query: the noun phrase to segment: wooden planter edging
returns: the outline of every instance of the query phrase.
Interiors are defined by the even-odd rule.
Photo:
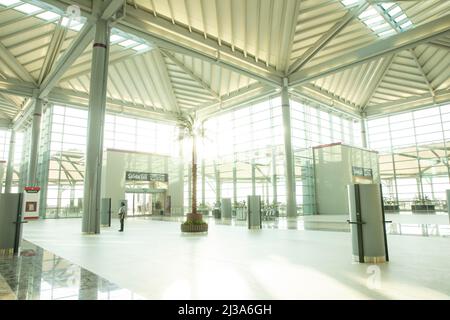
[[[184,232],[188,232],[192,233],[199,232],[207,232],[208,230],[208,224],[194,225],[196,224],[187,225],[189,224],[181,224],[181,231]]]

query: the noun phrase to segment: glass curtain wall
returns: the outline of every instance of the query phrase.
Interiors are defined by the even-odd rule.
[[[284,147],[281,101],[280,96],[273,96],[263,100],[208,119],[204,124],[206,135],[204,142],[206,154],[206,170],[205,197],[208,205],[212,206],[216,200],[217,181],[219,181],[219,191],[222,198],[233,198],[233,171],[235,169],[237,190],[237,202],[244,201],[255,189],[255,193],[262,196],[263,201],[267,204],[273,204],[275,192],[280,214],[283,215],[286,201]],[[295,158],[296,189],[298,210],[299,214],[313,214],[315,210],[313,161],[311,148],[316,145],[339,142],[356,146],[361,146],[360,125],[358,120],[337,112],[332,112],[313,103],[301,100],[295,97],[291,97],[291,113],[292,141]],[[185,203],[188,203],[188,184],[185,188]],[[254,175],[256,183],[252,185],[252,175]],[[197,189],[201,190],[201,179]]]
[[[401,210],[414,211],[420,206],[427,211],[435,211],[444,210],[446,196],[444,191],[450,188],[449,162],[450,144],[450,105],[445,105],[368,120],[369,148],[380,151],[380,171],[383,187],[383,192],[386,201],[399,206]]]
[[[86,144],[87,120],[87,111],[85,110],[54,105],[48,108],[48,117],[45,118],[49,132],[49,151],[43,151],[47,156],[42,165],[42,173],[48,175],[48,184],[47,191],[43,190],[43,196],[46,201],[46,206],[42,208],[46,218],[57,218],[80,217],[82,214],[82,206],[84,175],[84,159]],[[48,164],[44,163],[48,160]]]
[[[10,132],[9,130],[1,129],[0,130],[0,161],[3,162],[3,171],[0,182],[2,184],[1,187],[2,192],[4,192],[4,187],[6,174],[8,157],[9,152]]]
[[[360,123],[358,119],[350,117],[338,112],[332,112],[328,109],[322,107],[313,102],[293,97],[291,100],[291,116],[292,142],[294,150],[296,183],[296,192],[298,212],[305,215],[316,213],[316,208],[313,161],[312,147],[325,144],[336,143],[341,143],[353,146],[360,146],[361,142],[360,129]]]
[[[12,193],[16,193],[19,192],[20,175],[21,165],[22,155],[24,147],[24,136],[25,136],[24,132],[18,131],[15,135],[14,159],[13,168],[14,168],[13,175],[11,190]]]
[[[261,195],[264,202],[268,204],[273,202],[272,173],[272,153],[274,149],[279,151],[283,149],[278,147],[283,144],[283,135],[281,115],[281,98],[275,96],[250,104],[211,118],[204,122],[205,135],[198,153],[205,162],[205,202],[210,208],[214,206],[218,192],[221,198],[230,198],[234,203],[234,182],[236,186],[236,201],[241,203],[247,200],[247,196],[252,194],[254,189],[256,195]],[[199,170],[198,190],[200,196],[202,193],[201,170]],[[185,191],[185,203],[189,203],[188,192]],[[279,199],[284,196],[284,191],[280,190]],[[282,174],[281,167],[278,174]],[[188,190],[187,184],[184,189]]]
[[[47,218],[69,218],[82,216],[82,209],[87,131],[87,120],[88,114],[87,110],[73,107],[50,105],[46,110],[44,115],[41,135],[40,156],[38,175],[42,181],[48,180],[46,191],[42,190],[42,214]],[[177,149],[173,147],[176,142],[176,126],[111,114],[106,114],[105,121],[104,148],[118,149],[130,151],[149,152],[165,155],[170,155]]]

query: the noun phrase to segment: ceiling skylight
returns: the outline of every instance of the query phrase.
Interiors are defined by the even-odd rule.
[[[0,0],[0,5],[8,8],[5,10],[16,10],[22,13],[35,16],[34,17],[53,23],[59,23],[62,16],[61,25],[65,27],[77,32],[81,30],[85,24],[86,18],[82,17],[77,19],[73,19],[56,12],[50,11],[33,4],[25,3],[19,0]],[[131,49],[137,52],[143,52],[152,49],[153,47],[141,39],[131,36],[116,29],[113,29],[113,32],[110,37],[110,42],[113,44],[117,44],[127,49]],[[358,2],[360,0],[350,0]]]
[[[378,15],[379,16],[376,16],[366,20],[365,23],[368,25],[372,26],[382,22],[385,21],[382,17]]]
[[[47,11],[37,15],[35,16],[37,17],[47,21],[55,20],[60,18],[61,17],[60,15],[53,12]]]
[[[110,42],[119,42],[125,40],[125,38],[115,34],[112,34],[110,37]]]
[[[120,46],[127,47],[135,46],[139,44],[139,43],[133,40],[129,39],[119,43]]]
[[[360,1],[358,0],[341,0],[342,3],[347,7],[352,6],[358,3]]]
[[[395,4],[393,3],[382,3],[381,6],[383,9],[387,10],[393,6]]]
[[[137,52],[144,52],[152,49],[154,47],[148,43],[141,39],[127,34],[117,29],[113,28],[112,31],[112,35],[111,33],[110,40],[111,44],[115,44],[125,48],[126,49],[131,49]]]
[[[376,4],[370,4],[363,12],[359,14],[358,18],[379,37],[387,37],[399,32],[403,31],[413,26],[413,24],[398,4],[387,2]],[[341,3],[347,8],[360,4],[368,3],[368,0],[340,0]]]
[[[5,6],[10,6],[16,4],[22,3],[21,1],[17,0],[0,0],[0,5]]]
[[[375,17],[379,16],[379,14],[376,10],[376,9],[370,6],[368,8],[361,13],[358,17],[358,18],[362,20],[368,18]]]
[[[141,44],[137,46],[132,48],[133,50],[140,51],[146,50],[150,48],[151,47],[146,44]]]
[[[412,22],[408,20],[408,21],[400,25],[400,26],[402,29],[406,29],[412,26]]]
[[[38,11],[42,11],[43,9],[34,5],[33,5],[26,3],[13,8],[16,10],[27,14],[32,14],[38,12]]]
[[[391,16],[392,16],[403,11],[401,9],[398,5],[390,8],[393,8],[388,10],[387,10]]]
[[[386,17],[391,20],[391,21],[394,25],[395,26],[397,31],[400,32],[409,28],[413,26],[413,24],[409,19],[407,15],[406,15],[398,4],[391,4],[388,6],[385,4],[381,4],[380,7]]]

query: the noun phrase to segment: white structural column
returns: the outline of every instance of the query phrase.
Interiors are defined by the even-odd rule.
[[[40,133],[41,129],[41,124],[43,105],[43,101],[40,99],[36,99],[34,109],[32,126],[31,141],[29,159],[28,167],[27,186],[33,186],[37,184],[36,178],[38,162],[39,150]]]
[[[274,147],[272,150],[272,185],[273,201],[273,205],[277,205],[278,200],[277,199],[277,182],[276,163],[276,150]]]
[[[15,143],[15,135],[16,133],[14,129],[11,130],[9,149],[7,168],[5,180],[5,193],[11,193],[13,176],[14,166]]]
[[[255,196],[256,194],[256,165],[254,161],[255,160],[252,160],[251,167],[251,176],[252,192],[252,196]]]
[[[362,117],[360,122],[361,128],[361,139],[362,147],[364,148],[368,148],[367,137],[367,119],[365,115],[366,114],[362,114]]]
[[[220,203],[221,199],[221,185],[220,172],[217,163],[214,163],[215,176],[216,184],[216,203]]]
[[[109,22],[100,18],[96,23],[96,27],[92,55],[91,76],[89,98],[87,144],[84,192],[84,199],[82,232],[90,234],[100,233],[101,172],[102,170],[103,146],[103,133],[106,108],[106,92],[108,69],[109,47]]]
[[[3,191],[3,180],[5,171],[6,161],[0,161],[0,193],[4,192]]]
[[[288,217],[293,217],[297,216],[296,203],[295,179],[294,166],[294,159],[292,150],[291,131],[291,126],[290,105],[287,81],[287,78],[284,78],[284,81],[281,94],[282,102],[282,114],[284,133],[285,164],[286,194],[286,213]]]
[[[236,204],[237,202],[237,164],[235,160],[233,167],[233,173],[232,171],[233,177],[232,175],[233,182],[232,180],[233,188],[233,204]]]

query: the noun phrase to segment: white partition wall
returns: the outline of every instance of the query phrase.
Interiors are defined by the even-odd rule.
[[[347,191],[346,186],[349,184],[356,184],[379,183],[378,162],[378,156],[377,152],[336,143],[332,144],[314,147],[314,164],[317,213],[330,215],[337,214],[347,214],[348,210]]]
[[[183,191],[183,176],[179,177],[178,162],[168,156],[164,156],[147,153],[127,151],[111,149],[107,149],[104,164],[104,168],[102,192],[102,197],[107,198],[111,198],[111,208],[113,217],[116,217],[121,201],[126,199],[126,192],[158,193],[162,195],[162,205],[161,209],[165,209],[165,202],[168,201],[165,197],[170,196],[171,214],[176,215],[181,215],[182,211],[183,201],[182,197]],[[167,177],[167,182],[162,186],[158,186],[160,181],[152,179],[145,179],[141,181],[136,180],[136,183],[126,177],[126,172],[145,175],[152,174],[160,174]]]

